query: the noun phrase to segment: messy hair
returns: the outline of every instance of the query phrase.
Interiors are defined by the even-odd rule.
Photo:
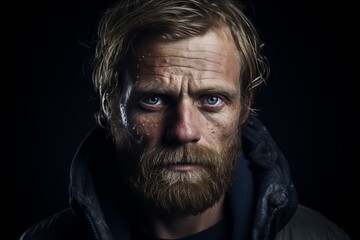
[[[241,81],[241,106],[245,116],[251,109],[255,90],[267,79],[269,69],[266,59],[261,53],[262,44],[255,28],[238,5],[229,0],[120,0],[106,10],[99,24],[97,45],[95,50],[93,70],[93,82],[100,99],[100,109],[97,114],[97,122],[104,127],[111,115],[116,114],[114,107],[118,105],[122,95],[126,88],[126,70],[129,66],[131,50],[135,48],[136,43],[147,36],[159,37],[170,40],[178,40],[200,35],[217,26],[225,26],[229,29],[237,48],[241,72],[239,81]]]

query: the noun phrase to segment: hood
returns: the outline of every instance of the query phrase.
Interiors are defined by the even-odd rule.
[[[75,215],[85,220],[90,226],[93,233],[97,239],[111,240],[114,239],[111,233],[110,229],[105,220],[103,210],[100,204],[100,198],[101,194],[97,186],[102,184],[107,187],[107,176],[103,176],[102,173],[106,173],[110,169],[115,166],[114,160],[115,149],[109,134],[106,130],[100,127],[96,127],[92,129],[79,146],[71,165],[70,174],[69,197],[71,207]]]
[[[253,222],[252,239],[270,239],[276,235],[276,233],[282,229],[295,212],[297,205],[297,195],[290,177],[290,171],[286,160],[264,125],[256,117],[251,116],[242,128],[242,135],[243,153],[249,161],[255,177],[256,199],[255,214]],[[88,222],[97,238],[107,240],[115,239],[105,218],[103,209],[108,204],[100,203],[100,199],[106,194],[114,192],[114,185],[111,174],[105,173],[111,173],[116,166],[115,147],[107,131],[100,127],[95,127],[84,139],[77,151],[73,160],[71,167],[69,191],[70,197],[70,204],[74,212],[78,217],[83,218]],[[234,184],[229,194],[231,209],[233,212],[234,226],[241,224],[236,222],[238,212],[237,209],[238,202],[241,197],[236,190],[236,184]],[[129,227],[127,217],[125,213],[122,218],[117,216],[117,231],[121,233],[122,239],[129,239]],[[123,203],[117,205],[127,206],[126,192],[117,199],[122,199]],[[234,239],[236,239],[237,231],[235,226],[234,229]],[[126,187],[122,188],[116,185],[116,189],[126,189]],[[124,213],[129,209],[123,208]],[[108,188],[108,192],[103,188]]]
[[[262,124],[258,118],[251,116],[243,127],[242,132],[243,150],[253,167],[257,194],[257,203],[255,213],[254,227],[252,233],[252,239],[275,239],[276,234],[286,225],[295,212],[298,204],[297,195],[294,185],[292,181],[289,166],[283,154],[273,139],[267,128]]]

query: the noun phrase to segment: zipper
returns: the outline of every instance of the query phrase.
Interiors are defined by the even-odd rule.
[[[96,230],[95,226],[93,222],[88,215],[86,215],[86,219],[90,227],[91,232],[95,239],[96,240],[100,240],[100,238]]]

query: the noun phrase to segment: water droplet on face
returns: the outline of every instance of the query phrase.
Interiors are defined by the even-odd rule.
[[[206,125],[208,125],[208,129],[209,129],[211,134],[215,134],[216,131],[215,131],[214,127],[209,124]]]

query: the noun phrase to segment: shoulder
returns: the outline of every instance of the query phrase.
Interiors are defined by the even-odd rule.
[[[86,239],[90,239],[89,237],[90,235],[84,223],[79,220],[73,213],[70,209],[66,209],[53,215],[32,226],[23,233],[18,240],[46,240],[50,239],[55,240],[64,240],[79,239],[77,240]]]
[[[350,237],[336,224],[328,219],[323,215],[319,212],[304,206],[299,205],[294,215],[286,226],[280,231],[278,235],[277,240],[283,240],[287,239],[296,240],[304,239],[311,240],[350,240]]]

